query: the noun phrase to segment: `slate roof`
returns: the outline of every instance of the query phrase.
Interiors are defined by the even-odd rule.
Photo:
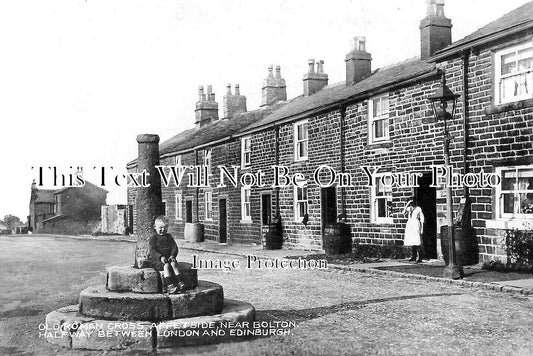
[[[439,58],[454,54],[462,50],[463,48],[484,43],[499,37],[498,35],[503,36],[510,34],[509,31],[513,32],[513,30],[519,31],[524,29],[524,27],[533,27],[533,1],[530,1],[495,20],[468,35],[462,39],[455,42],[444,49],[437,52],[435,57]]]
[[[69,189],[74,188],[78,189],[81,188],[86,187],[97,188],[107,193],[108,193],[108,191],[86,180],[85,179],[85,183],[83,187],[73,186],[68,186],[61,188],[57,190],[52,191],[54,195],[57,194],[61,193]]]
[[[343,83],[329,86],[310,96],[306,97],[301,96],[296,98],[291,102],[258,121],[253,123],[243,130],[244,133],[272,123],[299,115],[311,115],[313,111],[322,110],[345,101],[363,98],[381,91],[385,91],[386,87],[398,85],[410,79],[434,72],[436,73],[435,65],[418,59],[412,59],[397,64],[381,68],[374,71],[371,76],[351,86],[347,86]]]
[[[55,190],[38,189],[34,191],[36,195],[35,194],[35,198],[34,202],[37,203],[55,203],[55,201],[54,194]]]
[[[196,147],[229,138],[234,134],[238,132],[252,123],[273,112],[273,111],[286,104],[286,102],[282,102],[274,105],[256,110],[238,114],[230,118],[226,118],[212,122],[202,127],[185,130],[170,138],[161,143],[159,147],[161,157],[166,154],[191,150]],[[137,159],[128,163],[128,166],[136,164]]]

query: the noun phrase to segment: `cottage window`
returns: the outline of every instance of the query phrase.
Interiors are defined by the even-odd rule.
[[[508,218],[529,219],[533,218],[533,166],[519,166],[515,167],[496,168],[496,172],[501,178],[500,186],[496,189],[497,197],[497,208],[498,218]]]
[[[182,200],[182,195],[181,193],[177,193],[175,196],[175,215],[176,219],[181,220],[183,219]]]
[[[387,179],[382,180],[384,173],[380,174],[376,174],[375,177],[374,186],[370,187],[371,189],[370,200],[371,204],[370,205],[371,221],[375,223],[392,223],[392,187],[387,180]]]
[[[243,137],[241,141],[241,167],[244,168],[249,167],[251,163],[251,137],[247,136],[249,137]]]
[[[58,214],[59,212],[59,206],[60,202],[59,195],[55,195],[54,198],[53,212],[54,214]]]
[[[301,222],[308,213],[308,206],[307,187],[303,187],[295,186],[294,189],[294,201],[295,217],[295,221]]]
[[[213,215],[212,196],[212,191],[205,191],[204,196],[205,220],[213,220]]]
[[[499,51],[495,53],[495,96],[496,104],[501,104],[513,102],[526,99],[533,98],[533,50],[532,41],[528,42]]]
[[[294,145],[295,159],[296,161],[307,160],[308,156],[308,121],[306,120],[294,124]]]
[[[211,172],[211,163],[212,153],[212,149],[206,149],[205,151],[204,149],[203,161],[203,165],[206,166],[209,173]]]
[[[251,188],[249,187],[244,187],[242,188],[241,189],[241,217],[243,221],[250,221],[252,220],[251,215]]]
[[[389,100],[388,95],[389,94],[377,97],[376,97],[369,100],[368,105],[368,115],[369,139],[369,143],[372,143],[389,140]]]

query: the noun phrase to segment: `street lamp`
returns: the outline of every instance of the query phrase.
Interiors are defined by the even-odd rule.
[[[432,105],[434,115],[436,121],[442,118],[444,125],[444,154],[445,166],[451,170],[449,152],[450,136],[448,130],[448,121],[453,120],[455,114],[457,98],[461,95],[455,94],[446,86],[446,81],[444,73],[442,73],[442,84],[436,89],[434,94],[428,98]],[[448,265],[444,268],[443,278],[457,279],[463,277],[463,267],[457,264],[452,213],[452,192],[450,184],[446,184],[446,208],[447,232],[449,244]],[[451,106],[451,112],[448,110]]]

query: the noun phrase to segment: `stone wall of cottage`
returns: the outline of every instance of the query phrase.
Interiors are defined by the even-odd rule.
[[[494,86],[497,84],[494,79],[494,52],[509,46],[531,40],[531,34],[520,38],[505,39],[474,51],[469,57],[468,80],[469,121],[468,152],[469,171],[476,173],[482,169],[486,172],[495,172],[496,167],[529,165],[533,165],[533,100],[529,99],[509,104],[495,105]],[[475,228],[479,247],[480,261],[495,260],[505,260],[506,256],[504,245],[506,228],[520,228],[520,221],[513,222],[499,218],[496,209],[497,200],[496,189],[488,188],[470,188],[470,195],[472,202],[472,224]],[[457,58],[438,64],[446,70],[446,80],[452,91],[463,95],[462,78],[462,58]],[[462,161],[462,145],[458,145],[453,158],[457,162]],[[462,121],[462,103],[460,98],[459,115]]]
[[[353,186],[346,189],[346,198],[347,222],[352,228],[352,236],[355,242],[382,245],[402,245],[404,229],[407,218],[402,212],[406,203],[416,190],[412,187],[396,186],[392,187],[391,223],[372,222],[369,180],[361,167],[365,166],[375,168],[379,167],[378,173],[415,173],[430,174],[432,165],[444,165],[443,144],[443,123],[434,120],[433,112],[427,97],[433,94],[440,81],[438,75],[434,78],[405,87],[389,90],[389,141],[378,143],[369,143],[368,114],[368,101],[360,102],[346,107],[346,170],[354,179]],[[441,188],[436,190],[437,216],[437,234],[445,223],[445,191]],[[449,126],[453,138],[450,146],[455,149],[461,145],[460,120],[456,118]],[[458,209],[459,198],[454,196],[454,208]]]

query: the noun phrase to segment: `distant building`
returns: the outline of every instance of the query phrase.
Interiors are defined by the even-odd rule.
[[[11,229],[6,225],[0,222],[0,235],[6,234],[10,234],[11,233]]]
[[[105,204],[107,196],[107,191],[87,181],[83,187],[66,187],[56,190],[51,190],[37,189],[36,182],[32,183],[30,203],[29,228],[34,232],[42,232],[73,233],[80,232],[85,233],[90,232],[89,224],[100,220],[101,210],[101,206]]]

